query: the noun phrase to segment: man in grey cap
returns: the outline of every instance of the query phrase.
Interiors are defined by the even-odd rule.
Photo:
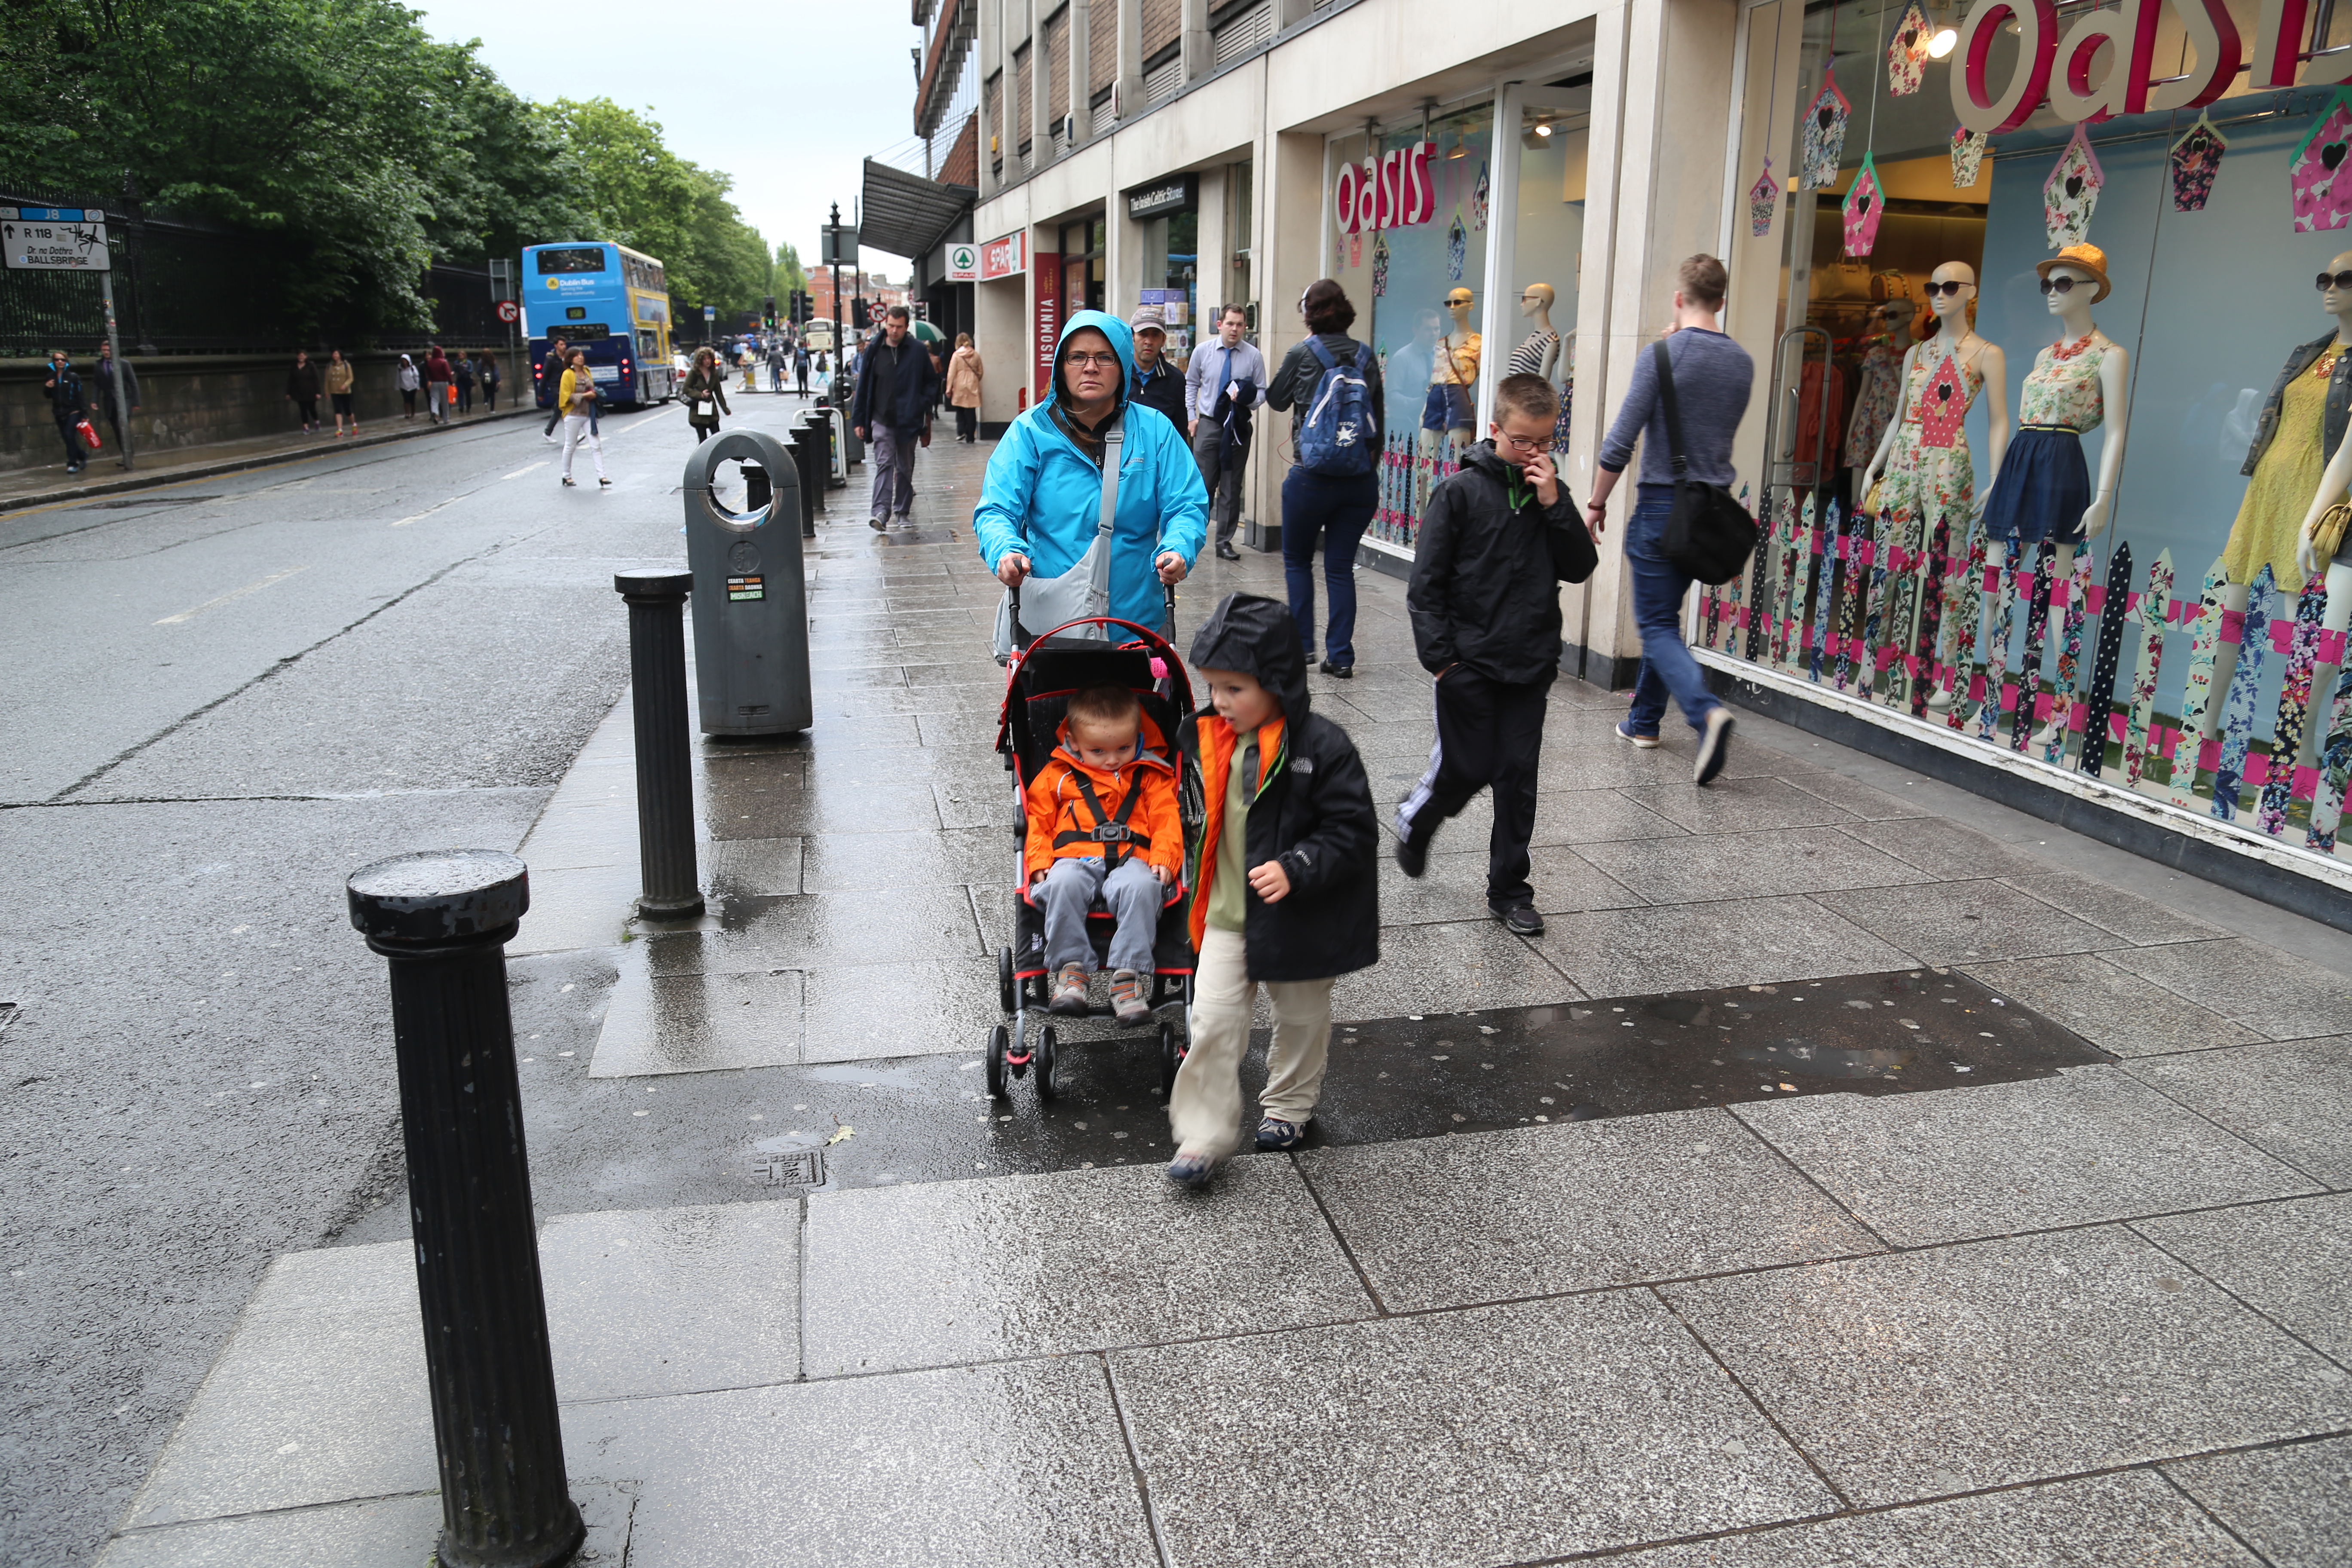
[[[1132,313],[1129,322],[1133,333],[1137,379],[1131,400],[1161,412],[1173,425],[1184,425],[1184,377],[1164,355],[1167,339],[1164,311],[1160,305],[1142,305]]]

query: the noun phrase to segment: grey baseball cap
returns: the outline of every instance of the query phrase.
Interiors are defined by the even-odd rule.
[[[1163,307],[1157,305],[1143,305],[1136,309],[1129,317],[1129,325],[1132,331],[1139,331],[1148,328],[1160,331],[1165,336],[1167,325]]]

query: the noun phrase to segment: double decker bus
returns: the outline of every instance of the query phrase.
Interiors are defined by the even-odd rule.
[[[543,380],[550,336],[561,332],[568,345],[585,350],[588,365],[604,397],[623,406],[663,401],[674,396],[678,377],[671,358],[669,302],[662,263],[628,247],[607,242],[576,242],[524,247],[521,270],[524,324],[535,384]],[[541,406],[551,402],[557,388],[541,384],[537,389]]]

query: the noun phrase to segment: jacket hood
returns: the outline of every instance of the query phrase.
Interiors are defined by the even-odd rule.
[[[1119,359],[1121,373],[1117,402],[1122,407],[1129,402],[1136,377],[1132,331],[1127,323],[1104,311],[1086,310],[1074,313],[1065,324],[1057,340],[1053,373],[1053,401],[1058,405],[1063,399],[1062,360],[1073,333],[1090,327],[1104,333]]]
[[[1485,438],[1464,448],[1460,459],[1462,464],[1475,468],[1498,480],[1507,480],[1514,474],[1513,467],[1496,451],[1492,438]]]
[[[1295,729],[1309,712],[1309,697],[1299,631],[1285,603],[1247,593],[1234,593],[1218,603],[1196,635],[1189,655],[1193,667],[1233,670],[1249,674],[1280,698],[1287,723]]]

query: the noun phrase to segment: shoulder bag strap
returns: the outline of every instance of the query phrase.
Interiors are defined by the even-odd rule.
[[[1091,575],[1091,586],[1108,606],[1110,588],[1110,562],[1114,545],[1114,533],[1123,432],[1116,414],[1104,429],[1104,449],[1098,533],[1099,548]]]
[[[1687,465],[1679,417],[1678,405],[1667,342],[1662,338],[1654,346],[1660,393],[1664,413],[1672,466],[1678,480],[1686,476]]]

